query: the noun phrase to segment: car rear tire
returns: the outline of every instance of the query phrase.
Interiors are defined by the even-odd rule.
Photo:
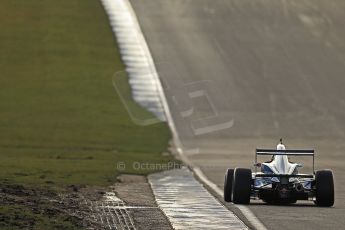
[[[227,169],[227,171],[225,175],[224,188],[224,200],[227,202],[231,202],[232,191],[232,187],[233,179],[234,169]]]
[[[321,171],[316,171],[315,180],[315,194],[316,198],[315,203],[318,206],[328,207],[333,206],[334,202],[334,185],[333,174],[331,170],[319,170]]]
[[[234,174],[232,188],[232,199],[233,203],[238,204],[249,204],[250,200],[251,189],[252,181],[252,174],[250,169],[241,168],[237,168],[234,170]]]

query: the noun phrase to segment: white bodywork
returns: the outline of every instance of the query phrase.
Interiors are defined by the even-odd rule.
[[[297,172],[297,170],[295,170],[298,164],[294,163],[290,163],[288,159],[287,155],[276,155],[272,161],[268,163],[262,163],[262,165],[266,166],[271,169],[274,174],[285,174],[290,175]],[[281,143],[277,145],[277,150],[285,150],[285,146]]]

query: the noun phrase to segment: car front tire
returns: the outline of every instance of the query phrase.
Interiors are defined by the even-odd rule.
[[[225,175],[224,188],[224,201],[229,202],[231,202],[232,191],[232,187],[233,179],[234,169],[228,169]]]

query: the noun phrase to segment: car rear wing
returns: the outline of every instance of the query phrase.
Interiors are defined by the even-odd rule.
[[[314,156],[314,150],[309,149],[301,150],[285,150],[267,149],[256,149],[256,154],[259,155],[288,155],[305,156]]]
[[[315,172],[314,167],[314,161],[315,151],[312,149],[303,149],[305,150],[300,149],[296,149],[292,150],[293,149],[285,150],[267,149],[258,149],[257,147],[255,154],[255,171],[257,171],[257,164],[258,164],[257,160],[257,156],[260,155],[278,155],[297,156],[312,156],[313,172],[313,173]]]

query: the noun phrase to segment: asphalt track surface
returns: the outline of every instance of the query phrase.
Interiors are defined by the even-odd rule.
[[[229,167],[252,167],[255,147],[274,147],[281,136],[288,148],[316,148],[316,169],[331,168],[335,176],[336,195],[335,206],[331,208],[323,208],[315,207],[312,202],[299,202],[295,205],[287,206],[272,206],[256,201],[248,206],[268,229],[344,229],[345,223],[345,92],[345,0],[325,1],[321,0],[147,0],[131,0],[164,85],[167,98],[185,153],[205,174],[208,178],[222,188],[224,172]]]

